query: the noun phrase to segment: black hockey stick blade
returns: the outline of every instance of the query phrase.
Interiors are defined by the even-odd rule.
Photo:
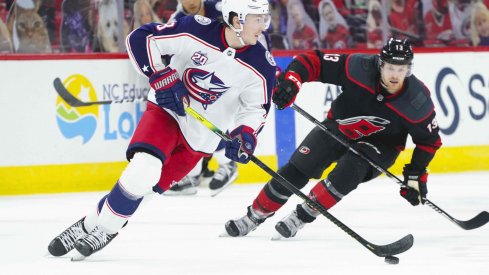
[[[408,234],[401,239],[393,243],[385,245],[374,245],[370,244],[370,246],[375,246],[371,249],[374,254],[375,254],[380,257],[384,257],[392,255],[396,255],[404,252],[408,250],[412,247],[414,242],[414,238],[412,234]]]
[[[410,234],[395,242],[387,245],[377,245],[370,243],[327,211],[322,205],[311,199],[303,193],[286,179],[253,155],[250,155],[250,160],[271,176],[282,184],[287,189],[302,199],[313,208],[317,210],[337,226],[377,256],[382,257],[399,254],[404,252],[411,248],[413,244],[413,236]],[[190,107],[186,107],[185,111],[200,122],[209,129],[224,140],[229,140],[229,137],[211,122]]]
[[[469,220],[463,221],[456,219],[450,215],[442,209],[428,199],[424,199],[424,204],[427,205],[460,227],[466,230],[470,230],[478,228],[488,223],[489,221],[489,214],[486,210],[480,213],[476,216]]]
[[[63,84],[60,78],[56,78],[53,82],[54,87],[59,96],[67,103],[71,106],[74,107],[81,107],[94,105],[105,104],[110,104],[113,102],[111,101],[102,101],[84,102],[79,99],[70,93]]]
[[[473,218],[469,220],[465,221],[455,220],[455,221],[458,225],[466,230],[470,230],[478,228],[488,223],[489,221],[489,212],[485,211],[483,211]]]

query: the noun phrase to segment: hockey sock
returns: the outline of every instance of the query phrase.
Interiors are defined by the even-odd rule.
[[[272,179],[271,181],[266,184],[257,197],[253,202],[253,208],[264,213],[270,213],[275,212],[283,206],[287,201],[292,194],[292,193],[276,180]],[[299,189],[302,189],[308,182],[309,178],[300,171],[291,163],[288,163],[278,170],[278,173]]]
[[[335,190],[331,183],[328,179],[319,182],[310,190],[309,197],[314,200],[321,204],[324,208],[329,209],[335,205],[341,198],[337,196],[334,194],[334,190]]]
[[[124,190],[120,183],[118,182],[111,191],[108,195],[101,207],[98,221],[97,225],[102,228],[102,230],[109,234],[114,234],[122,227],[137,209],[143,198],[144,197],[137,197]],[[99,207],[101,205],[99,202]]]

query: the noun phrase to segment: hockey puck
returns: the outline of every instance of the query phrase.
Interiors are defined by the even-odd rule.
[[[385,262],[389,264],[398,264],[399,262],[399,258],[398,258],[394,256],[386,256],[385,258]]]

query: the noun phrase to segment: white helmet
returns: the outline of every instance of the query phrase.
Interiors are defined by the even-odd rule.
[[[238,16],[238,18],[241,24],[244,24],[246,16],[249,14],[269,14],[269,5],[268,0],[222,0],[222,9],[223,19],[225,23],[229,25],[229,16],[230,12],[235,12]]]

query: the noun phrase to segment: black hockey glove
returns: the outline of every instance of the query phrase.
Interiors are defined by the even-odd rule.
[[[411,204],[414,206],[419,205],[420,201],[424,205],[424,199],[428,193],[427,188],[427,182],[428,174],[425,169],[421,171],[412,169],[410,165],[405,165],[403,172],[404,178],[404,184],[408,187],[401,187],[400,191],[400,195],[404,198]]]
[[[287,71],[286,73],[279,76],[278,81],[278,87],[274,92],[272,97],[273,101],[277,106],[278,109],[281,110],[289,106],[294,102],[297,95],[301,87],[302,83],[301,77],[296,73],[292,71]]]

